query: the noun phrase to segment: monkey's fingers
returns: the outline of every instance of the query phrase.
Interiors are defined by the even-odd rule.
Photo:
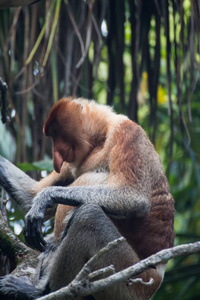
[[[44,249],[46,242],[43,237],[41,230],[42,222],[42,220],[35,218],[30,219],[30,218],[31,217],[27,216],[25,224],[24,235],[26,241],[31,247],[36,249],[42,252]]]

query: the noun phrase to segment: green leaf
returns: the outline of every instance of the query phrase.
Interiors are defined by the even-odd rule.
[[[51,172],[53,171],[53,167],[52,160],[44,160],[40,161],[32,163],[18,163],[17,165],[21,170],[25,172],[32,171],[41,171],[45,170]]]

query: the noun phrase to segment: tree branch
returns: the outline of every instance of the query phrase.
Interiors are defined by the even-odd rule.
[[[0,249],[3,253],[7,255],[9,259],[14,262],[17,266],[11,274],[19,276],[23,276],[27,275],[30,279],[31,280],[33,280],[35,274],[34,273],[35,267],[38,263],[38,252],[34,250],[33,250],[20,241],[20,239],[15,235],[6,222],[1,209],[0,210]],[[3,200],[0,194],[0,202],[2,203]]]
[[[149,268],[155,267],[161,263],[166,263],[172,258],[180,256],[192,254],[200,252],[200,242],[186,244],[163,250],[153,255],[126,269],[109,276],[106,278],[98,280],[94,282],[89,282],[90,273],[89,273],[95,261],[113,248],[117,246],[119,242],[121,242],[125,239],[121,238],[110,243],[97,254],[87,262],[79,273],[76,277],[68,286],[50,294],[40,298],[37,300],[50,300],[54,299],[58,300],[64,297],[67,300],[72,299],[77,296],[84,296],[92,294],[98,292],[107,288],[122,281],[129,281],[128,285],[139,280],[142,284],[148,285],[153,283],[152,279],[147,283],[141,282],[140,278],[138,279],[130,280],[131,277],[139,274]]]
[[[1,91],[0,98],[0,103],[2,118],[1,117],[2,123],[6,123],[7,119],[6,111],[7,109],[7,98],[6,100],[7,92],[7,84],[3,81],[1,77],[0,78],[0,93]]]

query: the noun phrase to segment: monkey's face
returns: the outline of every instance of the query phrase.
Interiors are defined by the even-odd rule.
[[[83,122],[82,106],[68,98],[60,100],[57,104],[53,106],[48,117],[43,130],[46,135],[51,137],[53,141],[53,164],[55,171],[59,173],[61,168],[64,161],[78,165],[83,161],[90,151],[92,146],[89,141],[87,134],[84,129]]]
[[[75,159],[75,149],[71,143],[68,143],[61,138],[59,137],[53,139],[53,166],[56,172],[59,173],[61,169],[63,162],[65,161],[69,163],[73,163]]]

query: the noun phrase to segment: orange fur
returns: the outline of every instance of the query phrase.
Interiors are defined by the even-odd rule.
[[[141,211],[140,215],[123,219],[114,218],[110,216],[111,219],[120,232],[127,240],[136,254],[137,258],[135,262],[148,256],[162,249],[173,246],[173,241],[174,237],[173,228],[174,201],[170,193],[168,183],[162,169],[160,160],[154,148],[141,127],[124,116],[115,114],[109,107],[96,104],[95,102],[82,99],[78,99],[66,98],[59,101],[52,109],[44,126],[44,133],[52,138],[54,143],[53,158],[55,168],[58,173],[53,172],[51,175],[39,183],[37,188],[40,189],[46,186],[54,184],[58,181],[64,181],[69,178],[73,178],[73,182],[70,186],[93,185],[100,185],[98,184],[118,186],[119,190],[123,187],[133,190],[137,196],[143,194],[151,197],[149,211],[148,213]],[[151,275],[154,279],[154,286],[146,287],[137,283],[137,288],[133,287],[137,293],[142,295],[137,299],[149,299],[157,289],[161,282],[163,272],[158,272],[154,270],[150,270],[140,275],[146,282]],[[73,207],[67,206],[59,205],[56,213],[55,234],[56,239],[59,243],[60,235],[66,225],[65,217]],[[99,173],[95,174],[96,170],[104,170]]]

